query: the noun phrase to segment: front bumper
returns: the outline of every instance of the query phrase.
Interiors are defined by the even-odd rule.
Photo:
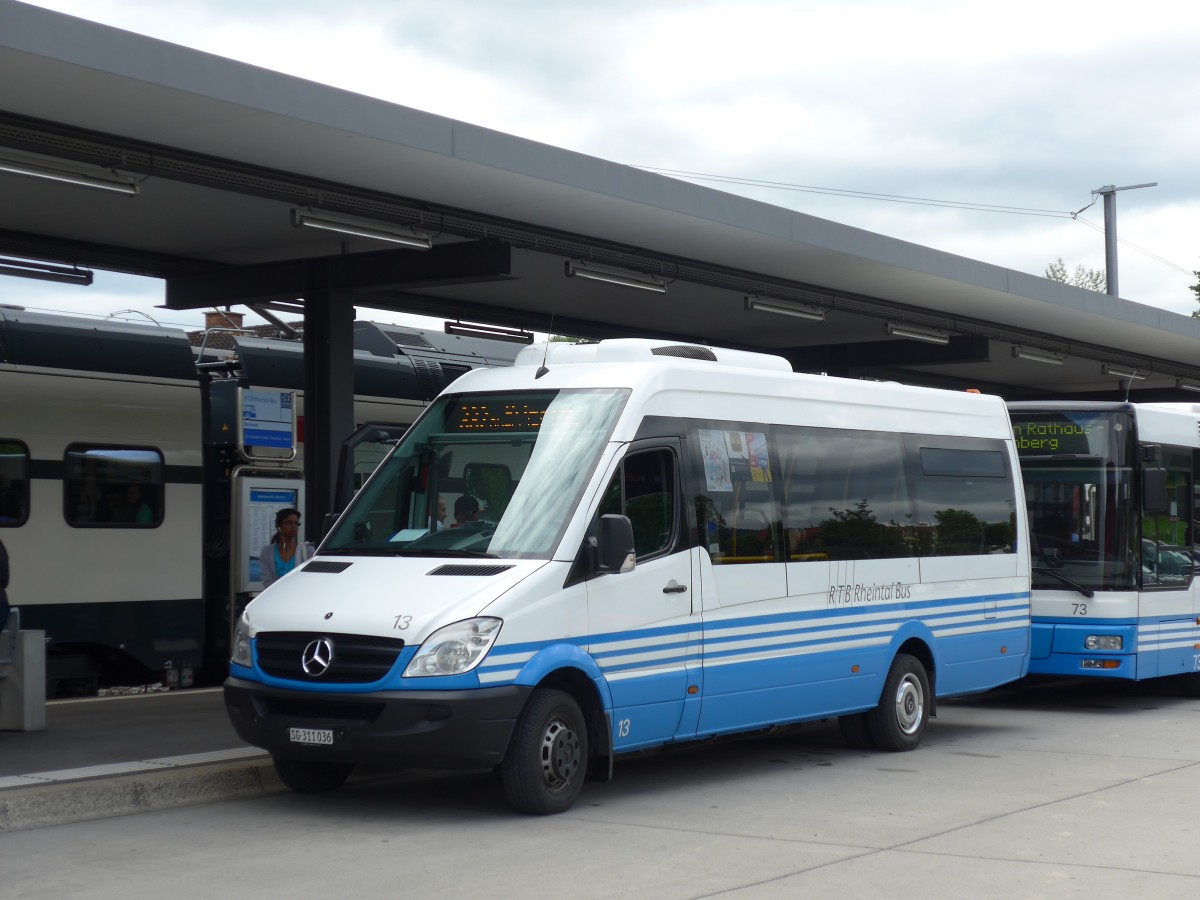
[[[384,691],[367,694],[314,693],[269,687],[230,676],[223,685],[226,708],[235,731],[244,740],[277,756],[302,760],[341,762],[367,766],[474,769],[496,766],[504,757],[516,720],[533,688],[515,685],[458,691]],[[301,744],[290,741],[290,728],[332,729],[332,745]]]

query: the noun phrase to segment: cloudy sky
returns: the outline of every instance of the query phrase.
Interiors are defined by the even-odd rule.
[[[1200,53],[1200,5],[1182,0],[950,2],[927,0],[742,0],[738,2],[463,0],[235,0],[36,0],[44,7],[393,102],[618,162],[691,176],[712,187],[1039,276],[1052,260],[1104,269],[1103,203],[1091,193],[1095,188],[1158,182],[1158,187],[1118,192],[1119,282],[1123,298],[1187,315],[1197,308],[1192,270],[1200,269]],[[84,308],[66,292],[25,299],[26,305],[60,309],[138,309],[171,323],[193,324],[199,315],[153,310],[158,283],[99,275]]]

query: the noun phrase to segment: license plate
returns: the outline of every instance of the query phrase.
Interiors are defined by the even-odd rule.
[[[332,745],[334,741],[334,734],[332,729],[293,728],[289,729],[289,738],[292,743],[315,745]]]

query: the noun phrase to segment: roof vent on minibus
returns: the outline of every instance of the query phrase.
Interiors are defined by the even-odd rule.
[[[646,363],[658,358],[672,358],[708,362],[759,370],[792,373],[791,365],[786,359],[774,355],[716,347],[685,344],[671,344],[644,338],[607,339],[595,344],[574,344],[563,342],[531,345],[522,349],[516,359],[514,366],[546,366],[552,369],[557,365],[570,364],[617,364]]]
[[[339,574],[349,568],[353,563],[341,562],[315,560],[302,567],[299,571],[311,574]]]
[[[688,359],[710,361],[714,362],[718,361],[717,355],[708,347],[692,345],[668,345],[651,348],[651,354],[658,356],[667,356]]]
[[[508,565],[476,565],[446,564],[426,573],[431,576],[490,576],[502,573],[514,566]]]

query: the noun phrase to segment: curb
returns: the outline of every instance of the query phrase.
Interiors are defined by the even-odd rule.
[[[141,771],[109,777],[94,777],[71,781],[48,780],[30,787],[11,787],[0,790],[0,833],[20,831],[226,800],[263,796],[286,792],[285,788],[276,775],[269,757],[264,755],[247,760],[209,764],[182,765],[172,768]]]

